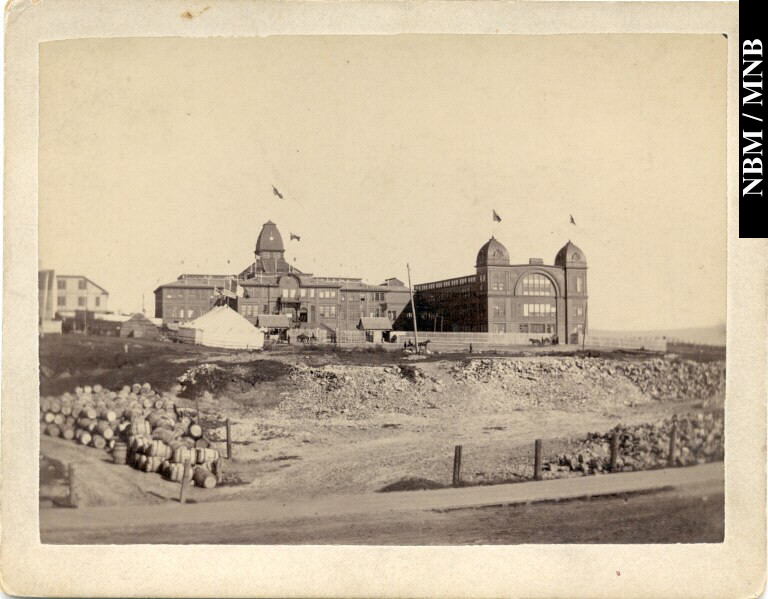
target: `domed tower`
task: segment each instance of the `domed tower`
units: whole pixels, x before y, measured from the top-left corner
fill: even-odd
[[[280,272],[287,271],[287,264],[284,259],[284,255],[285,249],[281,235],[275,223],[270,220],[264,223],[257,239],[255,250],[256,260],[265,272]]]
[[[581,249],[579,248],[569,240],[558,252],[555,259],[555,265],[562,268],[574,266],[586,268],[586,259]]]
[[[506,247],[492,236],[478,251],[476,262],[476,275],[478,280],[481,297],[477,316],[484,325],[483,330],[489,332],[506,332],[506,322],[509,311],[507,307],[507,298],[510,288],[510,260],[509,253]]]
[[[505,246],[493,237],[482,246],[478,252],[476,262],[476,268],[491,266],[508,266],[510,263],[509,254]]]
[[[582,335],[587,333],[588,328],[587,311],[587,262],[583,251],[569,240],[558,252],[555,258],[555,266],[563,269],[564,273],[566,314],[565,313],[567,343],[581,343]]]

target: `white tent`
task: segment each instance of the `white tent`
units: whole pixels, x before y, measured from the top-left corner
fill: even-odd
[[[264,334],[262,330],[252,325],[248,320],[238,313],[224,305],[215,308],[195,319],[180,325],[178,332],[178,338],[182,341],[214,347],[241,349],[262,349],[264,342]]]

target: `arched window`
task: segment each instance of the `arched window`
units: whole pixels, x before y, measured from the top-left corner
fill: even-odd
[[[556,295],[554,286],[549,278],[541,274],[531,273],[523,277],[518,287],[520,295],[529,296],[554,296]]]

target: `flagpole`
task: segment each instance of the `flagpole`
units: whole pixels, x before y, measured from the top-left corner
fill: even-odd
[[[411,282],[410,269],[409,265],[407,262],[408,282],[410,296],[413,318],[413,325],[416,353],[419,354],[419,350],[418,333],[416,319],[416,313],[412,286]]]

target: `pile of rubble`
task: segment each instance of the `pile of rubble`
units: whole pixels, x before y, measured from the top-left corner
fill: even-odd
[[[291,367],[289,377],[294,387],[282,397],[278,410],[292,416],[364,418],[376,412],[390,412],[423,416],[431,409],[471,410],[475,412],[494,413],[515,409],[610,409],[620,406],[635,406],[655,401],[706,400],[724,395],[725,371],[723,362],[702,363],[658,358],[640,361],[593,358],[544,356],[532,358],[476,358],[447,366],[407,363],[389,366],[328,365],[321,367],[311,367],[301,364]],[[447,368],[447,378],[442,370],[442,380],[435,375],[439,368]]]
[[[543,467],[553,473],[579,472],[584,474],[610,472],[610,447],[614,434],[618,435],[617,471],[644,470],[669,466],[671,432],[674,426],[676,433],[673,466],[686,466],[722,460],[724,455],[724,420],[722,411],[691,414],[665,419],[659,422],[628,426],[618,426],[606,433],[591,433],[571,450],[556,457]]]
[[[277,408],[284,413],[296,416],[307,416],[324,417],[341,416],[349,418],[364,418],[375,412],[390,412],[413,414],[436,407],[431,393],[441,391],[441,384],[437,379],[427,376],[421,368],[412,365],[379,367],[329,366],[314,368],[302,365],[295,365],[288,376],[296,385],[296,390],[285,396]]]
[[[611,379],[622,377],[637,387],[644,396],[659,400],[671,400],[706,399],[725,392],[725,362],[712,362],[704,363],[686,360],[671,360],[659,358],[641,361],[621,360],[609,360],[601,358],[562,357],[541,358],[499,359],[471,359],[455,365],[450,371],[454,379],[460,382],[475,382],[527,380],[536,381],[541,377],[576,374],[600,385]]]

